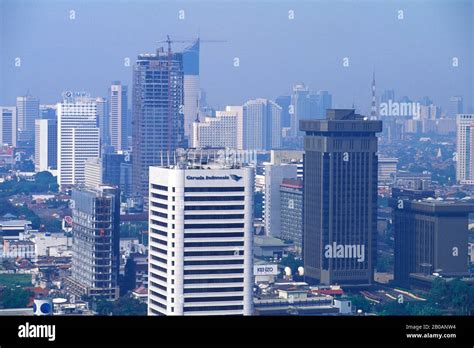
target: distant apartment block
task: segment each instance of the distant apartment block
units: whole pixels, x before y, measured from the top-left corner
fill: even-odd
[[[16,107],[0,107],[0,145],[6,145],[16,147],[17,145],[17,116]]]
[[[474,184],[474,114],[457,114],[457,139],[456,162],[456,179],[458,183],[471,185]]]
[[[272,101],[265,99],[260,98],[246,102],[243,107],[243,147],[247,150],[264,150],[277,149],[282,146],[281,110],[281,107]]]
[[[197,119],[193,124],[193,148],[227,148],[236,149],[238,141],[237,135],[238,125],[238,114],[230,111],[217,111],[215,117],[207,117],[201,122]]]
[[[280,186],[280,220],[281,232],[280,237],[285,240],[293,242],[296,252],[300,255],[302,254],[303,242],[303,181],[299,179],[284,178]]]
[[[39,117],[39,99],[29,95],[17,97],[16,102],[17,115],[18,129],[18,140],[25,141],[34,141],[35,124],[35,120]]]

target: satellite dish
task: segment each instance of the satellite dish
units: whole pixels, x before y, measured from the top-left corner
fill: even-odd
[[[62,304],[67,302],[67,299],[63,298],[55,298],[51,301],[55,304]]]
[[[286,276],[291,276],[292,272],[290,267],[285,267],[284,271]]]
[[[304,274],[304,267],[300,266],[299,268],[298,266],[298,272],[299,276],[303,276]]]

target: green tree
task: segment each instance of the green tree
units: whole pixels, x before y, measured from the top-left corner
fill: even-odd
[[[408,315],[410,314],[406,304],[404,303],[398,303],[396,300],[395,302],[391,302],[387,304],[384,304],[379,311],[379,314],[385,316],[401,316]]]
[[[99,315],[130,316],[139,316],[147,314],[147,305],[134,298],[128,294],[121,297],[115,301],[111,301],[100,299],[93,302],[92,307]]]
[[[114,304],[113,315],[130,316],[138,316],[147,314],[147,304],[143,303],[138,300],[133,298],[130,296],[125,296],[118,299]]]
[[[370,303],[371,302],[361,295],[358,294],[356,295],[349,296],[350,301],[351,299],[352,307],[357,310],[361,310],[366,313],[369,313],[373,311],[373,305]]]
[[[468,311],[468,304],[469,288],[471,287],[464,282],[458,279],[454,279],[448,283],[448,287],[451,301],[451,305],[454,309],[457,314],[462,315],[466,315]]]
[[[300,266],[304,266],[303,260],[295,258],[296,257],[290,254],[287,256],[282,258],[280,262],[280,264],[284,267],[290,267],[290,268],[294,277],[298,275],[298,269]]]
[[[434,303],[435,304],[446,304],[449,298],[449,290],[447,284],[445,280],[441,278],[436,278],[433,282],[431,288],[429,296],[430,301]]]
[[[0,307],[7,308],[22,308],[26,307],[29,302],[30,293],[26,290],[22,288],[9,288],[7,287],[2,290],[0,294]]]

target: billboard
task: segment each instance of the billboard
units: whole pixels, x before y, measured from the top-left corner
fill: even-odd
[[[268,264],[266,265],[254,265],[254,275],[258,276],[267,275],[276,275],[279,273],[278,270],[277,264]]]

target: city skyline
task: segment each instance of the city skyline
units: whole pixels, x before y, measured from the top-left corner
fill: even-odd
[[[95,96],[105,96],[110,81],[119,80],[125,85],[131,85],[133,63],[139,54],[155,50],[168,34],[174,40],[190,41],[198,36],[203,40],[201,46],[200,86],[207,92],[209,103],[218,108],[227,105],[239,105],[252,98],[265,98],[273,100],[281,95],[289,95],[294,84],[304,83],[314,90],[329,90],[334,96],[334,107],[347,108],[354,104],[363,113],[370,111],[372,74],[375,69],[377,77],[377,91],[394,88],[399,96],[406,95],[417,101],[427,95],[444,108],[452,95],[462,95],[468,112],[472,106],[472,47],[463,43],[472,41],[469,15],[472,4],[468,1],[459,1],[457,7],[438,1],[431,1],[427,6],[407,2],[380,4],[371,1],[355,4],[340,2],[330,6],[322,1],[266,4],[259,2],[251,5],[247,2],[217,4],[211,1],[194,5],[188,2],[176,5],[167,1],[155,3],[138,1],[133,5],[134,16],[125,17],[128,9],[127,4],[102,1],[86,4],[58,3],[52,8],[47,0],[29,8],[29,1],[15,2],[4,0],[1,4],[3,13],[10,12],[10,17],[0,16],[2,31],[2,48],[0,84],[0,104],[9,106],[16,96],[30,93],[46,103],[56,103],[63,89],[88,90]],[[117,40],[94,42],[102,29],[96,27],[93,35],[88,35],[87,23],[94,18],[103,18],[105,22],[112,15],[115,19],[107,29],[115,29],[124,44],[119,44]],[[347,23],[353,30],[347,31],[344,26],[325,25],[325,21],[334,16]],[[151,32],[142,26],[154,16],[161,19],[159,27]],[[236,25],[230,30],[224,24],[238,16],[247,20],[246,25]],[[21,30],[12,32],[13,22],[20,12],[24,21]],[[48,20],[54,27],[40,25],[46,5],[48,9]],[[77,74],[82,69],[91,66],[91,59],[99,64],[87,74]],[[444,24],[420,28],[418,24],[420,20]],[[189,43],[173,43],[173,51],[183,50]],[[32,36],[29,49],[22,44],[27,33]],[[275,35],[271,35],[270,29],[277,25],[283,29]],[[229,80],[239,81],[239,89],[233,84],[225,84]],[[70,64],[78,67],[73,71],[65,71]],[[34,38],[42,34],[55,40]],[[404,71],[405,79],[398,78],[400,69]],[[216,35],[213,25],[223,27]],[[297,62],[289,58],[298,51]],[[48,91],[43,90],[44,81],[48,81]],[[138,24],[132,18],[144,18]],[[207,40],[221,40],[226,42],[204,42]],[[54,71],[50,68],[54,53]],[[34,68],[40,73],[30,74]],[[269,86],[262,81],[273,81]],[[57,27],[64,29],[59,35]],[[312,21],[319,25],[311,26]],[[289,65],[289,69],[280,69]]]
[[[399,342],[410,334],[409,320],[419,320],[425,332],[437,329],[421,316],[443,316],[443,343],[466,330],[451,324],[451,319],[474,316],[474,0],[441,1],[311,0],[241,0],[237,1],[103,0],[0,0],[0,316],[80,316],[86,321],[135,316],[142,329],[161,316],[295,316],[324,318],[323,330],[336,328],[341,337],[367,336],[362,328],[375,329],[363,321],[395,315]],[[141,336],[129,332],[135,323],[119,331],[136,342]],[[57,341],[66,337],[60,323]],[[264,337],[283,337],[279,330]],[[344,317],[359,319],[347,325]],[[187,326],[177,326],[180,332],[187,332]],[[54,320],[44,326],[55,329]],[[302,330],[291,329],[294,337]]]

